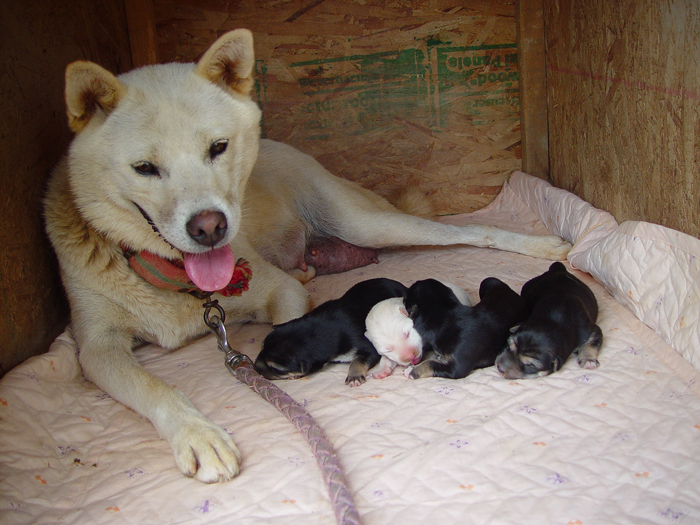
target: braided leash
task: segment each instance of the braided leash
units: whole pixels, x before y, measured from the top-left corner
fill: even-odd
[[[232,349],[228,343],[224,325],[225,313],[218,301],[209,297],[205,303],[204,321],[217,338],[219,350],[225,353],[225,363],[230,372],[275,407],[290,420],[305,438],[310,446],[326,484],[338,525],[361,525],[359,514],[354,504],[354,500],[338,458],[330,442],[321,428],[304,408],[290,396],[270,381],[262,377],[254,370],[251,360],[245,355]],[[216,309],[218,315],[210,316],[211,309]]]

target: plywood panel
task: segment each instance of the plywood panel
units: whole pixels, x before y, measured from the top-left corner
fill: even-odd
[[[516,33],[519,46],[518,61],[520,76],[520,109],[522,144],[522,170],[532,175],[548,180],[549,164],[546,79],[546,60],[543,0],[517,0],[516,5]]]
[[[700,170],[700,3],[694,0],[624,0],[613,2],[606,0],[545,0],[551,175],[555,184],[576,193],[597,206],[611,211],[619,221],[633,219],[655,222],[700,237],[700,216],[698,209]]]
[[[0,174],[2,178],[0,248],[0,375],[33,354],[45,352],[51,341],[67,324],[68,309],[49,242],[44,233],[41,201],[47,176],[64,151],[71,137],[67,124],[63,99],[64,68],[71,61],[83,58],[93,59],[117,73],[130,67],[130,54],[122,1],[116,0],[62,2],[58,0],[11,0],[0,2],[0,60],[2,64],[0,118]]]
[[[475,1],[428,0],[390,3],[380,0],[288,2],[268,2],[244,0],[234,3],[207,0],[155,1],[159,58],[163,61],[196,59],[217,36],[230,29],[246,26],[255,33],[257,64],[257,96],[264,113],[263,128],[265,136],[291,144],[312,155],[333,172],[388,196],[408,185],[417,185],[430,195],[440,214],[473,210],[490,202],[513,170],[520,168],[519,92],[513,0]]]

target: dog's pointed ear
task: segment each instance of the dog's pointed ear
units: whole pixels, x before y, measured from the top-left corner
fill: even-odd
[[[101,113],[106,116],[113,111],[126,92],[125,86],[112,74],[98,65],[88,61],[77,61],[68,65],[66,69],[66,78],[65,95],[69,125],[74,132],[80,132],[96,114]]]
[[[241,95],[248,96],[253,86],[254,55],[253,38],[252,33],[246,29],[236,29],[225,34],[212,44],[196,65],[196,73],[213,83],[221,85]]]

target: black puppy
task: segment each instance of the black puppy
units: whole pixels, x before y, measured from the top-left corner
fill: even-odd
[[[523,287],[521,293],[530,312],[526,321],[514,329],[506,347],[496,360],[497,369],[507,379],[529,378],[547,375],[560,369],[572,353],[578,353],[578,365],[589,370],[599,366],[597,358],[603,340],[602,331],[596,324],[598,305],[593,292],[582,282],[566,270],[562,263],[554,262],[545,273],[527,282]]]
[[[365,320],[370,310],[376,303],[392,297],[402,297],[407,289],[404,285],[391,279],[378,278],[364,281],[353,286],[339,299],[327,301],[302,317],[274,327],[263,342],[262,349],[255,362],[255,369],[267,379],[281,379],[298,378],[320,370],[324,365],[334,360],[351,360],[346,385],[357,386],[366,381],[366,373],[380,361],[380,357],[373,345],[365,336]]]
[[[496,357],[506,343],[510,328],[525,319],[526,307],[520,296],[503,282],[491,276],[482,282],[479,290],[480,302],[472,308],[461,304],[450,289],[438,281],[431,279],[416,282],[409,288],[405,300],[405,306],[414,322],[414,327],[422,337],[424,354],[428,355],[427,359],[407,371],[406,375],[414,379],[433,376],[457,379],[465,377],[474,369],[493,365]]]

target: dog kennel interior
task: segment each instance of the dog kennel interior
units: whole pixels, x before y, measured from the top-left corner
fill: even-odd
[[[3,243],[0,258],[3,315],[0,399],[0,522],[18,523],[333,523],[333,511],[309,448],[285,419],[227,373],[210,337],[171,355],[148,348],[137,355],[144,366],[184,391],[208,417],[229,429],[244,455],[243,471],[234,481],[211,487],[183,477],[151,425],[83,380],[68,331],[69,314],[56,263],[43,229],[41,202],[47,176],[71,141],[63,99],[64,69],[73,60],[91,60],[116,73],[156,62],[195,61],[223,32],[244,26],[254,33],[256,57],[254,96],[263,110],[262,134],[311,154],[330,171],[391,198],[407,185],[422,189],[443,221],[480,221],[522,231],[559,233],[575,245],[568,262],[597,293],[605,339],[598,370],[584,372],[572,362],[554,376],[510,383],[488,368],[456,381],[429,379],[410,382],[398,373],[351,390],[343,384],[343,365],[335,365],[311,378],[279,384],[308,408],[335,446],[364,523],[569,523],[696,523],[700,521],[700,274],[700,219],[698,209],[700,110],[700,4],[692,0],[386,0],[179,0],[25,0],[0,3],[2,75]],[[481,278],[496,275],[515,288],[548,267],[548,261],[483,249],[460,247],[383,252],[378,265],[313,280],[308,286],[316,301],[332,298],[366,276],[389,276],[407,282],[439,274],[475,293]],[[235,335],[240,348],[254,354],[269,327],[245,325]]]

